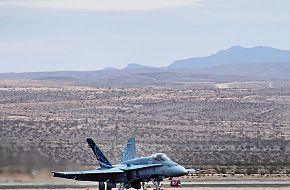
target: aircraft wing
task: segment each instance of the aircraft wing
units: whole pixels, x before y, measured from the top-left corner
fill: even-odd
[[[123,173],[124,171],[117,168],[110,168],[110,169],[92,170],[81,171],[69,172],[52,172],[54,177],[57,177],[70,179],[88,181],[107,181],[111,176],[116,174]]]
[[[126,171],[139,169],[153,167],[162,166],[162,164],[139,164],[141,165],[137,164],[139,165],[128,165],[130,166],[126,165],[125,167],[120,167],[120,169]]]

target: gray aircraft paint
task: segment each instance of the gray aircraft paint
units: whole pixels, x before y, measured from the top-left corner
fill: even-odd
[[[123,154],[122,158],[122,162],[116,165],[112,165],[97,146],[92,139],[88,138],[87,142],[89,146],[93,151],[100,164],[100,168],[93,170],[70,172],[52,172],[54,177],[57,177],[71,179],[85,181],[99,181],[99,190],[109,190],[113,187],[115,187],[117,183],[121,183],[120,184],[119,190],[132,187],[136,189],[145,188],[144,183],[147,182],[152,181],[158,190],[162,187],[160,183],[165,178],[174,177],[178,177],[187,174],[187,170],[182,166],[171,160],[163,153],[157,153],[150,156],[145,157],[135,158],[136,154],[135,138],[129,138],[128,142]]]
[[[129,138],[128,141],[127,145],[124,149],[122,157],[121,162],[123,162],[137,158],[136,157],[136,153],[135,138],[133,137]]]

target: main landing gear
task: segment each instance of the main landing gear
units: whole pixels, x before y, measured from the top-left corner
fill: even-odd
[[[113,190],[111,189],[116,187],[116,184],[115,183],[105,182],[99,182],[99,190]]]
[[[141,182],[141,185],[140,182],[137,183],[140,185],[136,186],[134,184],[126,183],[120,183],[119,188],[118,186],[118,190],[123,190],[131,188],[131,187],[135,189],[139,189],[142,188],[142,190],[147,190],[147,188],[145,182]],[[151,180],[154,186],[155,186],[154,190],[163,190],[162,187],[161,181],[159,180],[153,179]],[[105,190],[105,189],[99,189],[101,190]],[[110,190],[112,189],[108,189]],[[109,190],[107,189],[106,190]]]

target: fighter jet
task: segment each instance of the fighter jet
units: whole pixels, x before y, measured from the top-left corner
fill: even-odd
[[[145,183],[152,181],[157,190],[161,190],[161,182],[165,178],[169,178],[183,176],[189,172],[182,166],[178,164],[170,159],[163,153],[157,153],[150,156],[144,157],[136,158],[136,153],[135,138],[129,138],[121,159],[121,163],[114,165],[112,165],[109,161],[104,155],[99,148],[91,138],[87,138],[86,140],[90,148],[91,148],[99,163],[100,167],[94,170],[79,171],[73,172],[52,172],[54,177],[57,177],[71,179],[85,181],[95,181],[99,182],[99,190],[111,190],[112,188],[116,188],[117,184],[119,184],[118,190],[122,190],[130,188],[139,189],[146,190]]]

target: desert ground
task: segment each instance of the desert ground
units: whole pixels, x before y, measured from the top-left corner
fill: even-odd
[[[97,143],[112,163],[117,163],[120,159],[121,153],[128,137],[132,135],[136,136],[138,156],[149,155],[158,152],[164,152],[172,159],[189,168],[198,168],[207,174],[218,174],[223,177],[239,174],[250,176],[256,174],[260,174],[267,177],[268,173],[287,176],[290,172],[289,142],[290,128],[290,88],[280,85],[276,82],[253,83],[249,86],[240,83],[215,85],[196,88],[190,85],[182,88],[149,86],[140,88],[131,87],[113,88],[103,88],[91,86],[67,85],[49,81],[25,80],[0,80],[0,174],[15,173],[29,173],[29,175],[38,175],[38,171],[44,169],[48,172],[52,170],[70,170],[94,168],[98,165],[96,160],[85,142],[85,138],[92,137]]]

